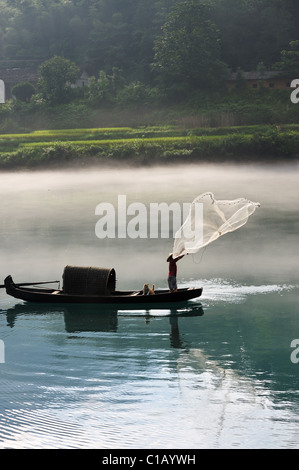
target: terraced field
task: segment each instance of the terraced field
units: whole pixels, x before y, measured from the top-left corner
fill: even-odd
[[[6,134],[0,135],[0,168],[23,167],[31,167],[43,165],[62,165],[77,161],[84,163],[99,161],[132,159],[144,162],[162,160],[194,159],[207,160],[223,158],[230,158],[241,160],[246,156],[253,156],[266,158],[275,157],[286,157],[296,156],[299,148],[299,125],[280,126],[253,126],[191,129],[182,129],[174,126],[160,127],[150,127],[134,129],[130,127],[50,130],[37,131],[24,134]]]

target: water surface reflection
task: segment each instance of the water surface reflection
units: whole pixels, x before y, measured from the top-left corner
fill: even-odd
[[[168,309],[130,310],[120,309],[116,306],[81,305],[76,304],[64,305],[38,304],[26,303],[16,304],[14,307],[7,309],[6,314],[7,325],[11,328],[15,327],[18,318],[27,315],[31,317],[35,315],[42,316],[49,316],[52,314],[60,314],[64,317],[65,331],[69,333],[96,332],[117,332],[118,328],[119,319],[132,318],[143,320],[147,324],[156,318],[169,318],[171,343],[173,347],[182,347],[179,330],[179,318],[185,318],[201,316],[205,313],[199,302],[193,302],[193,305],[179,308]]]
[[[7,362],[1,370],[1,387],[0,441],[3,447],[19,448],[62,447],[140,448],[165,447],[179,448],[226,447],[297,447],[295,437],[298,424],[298,377],[289,358],[290,354],[288,340],[296,325],[294,313],[298,290],[248,294],[242,298],[224,302],[211,296],[212,303],[203,303],[204,316],[197,305],[194,312],[146,311],[99,311],[90,306],[53,307],[28,304],[15,305],[0,315],[1,329],[6,344]]]
[[[18,173],[1,175],[1,204],[0,249],[2,278],[11,273],[17,282],[45,280],[61,275],[66,264],[99,265],[116,268],[118,289],[137,289],[144,282],[154,283],[158,287],[167,287],[167,264],[165,259],[172,246],[171,239],[100,240],[95,237],[95,206],[103,201],[115,203],[118,194],[126,194],[129,202],[190,202],[203,191],[212,191],[218,199],[232,199],[242,196],[261,202],[261,209],[242,229],[216,242],[199,257],[187,257],[180,262],[178,276],[180,286],[204,286],[201,302],[176,310],[95,310],[91,307],[22,304],[0,292],[0,338],[5,344],[5,364],[0,364],[0,447],[5,448],[223,448],[298,448],[299,385],[298,366],[290,361],[290,342],[298,336],[298,188],[298,165],[265,166],[201,165],[131,169],[96,169],[83,171]]]

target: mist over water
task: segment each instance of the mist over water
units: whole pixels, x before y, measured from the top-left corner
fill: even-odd
[[[95,233],[95,226],[100,217],[94,214],[96,206],[103,202],[112,203],[117,213],[118,195],[126,195],[127,205],[138,201],[148,207],[150,203],[189,203],[202,192],[212,191],[217,199],[232,199],[243,197],[262,204],[246,225],[236,232],[224,236],[198,254],[180,262],[180,275],[184,278],[230,277],[239,280],[240,276],[261,278],[262,282],[268,279],[289,280],[294,278],[298,261],[298,252],[294,248],[297,237],[298,205],[297,176],[299,168],[295,165],[253,166],[215,165],[184,165],[140,168],[96,168],[72,171],[53,171],[17,173],[5,173],[1,175],[1,262],[2,276],[10,273],[18,277],[36,275],[37,279],[60,276],[66,264],[94,265],[114,267],[119,274],[118,278],[121,284],[124,278],[131,283],[146,271],[148,277],[155,282],[165,283],[167,269],[165,260],[173,245],[171,229],[168,239],[163,238],[153,239],[148,238],[140,239],[98,239]],[[133,217],[127,216],[127,222]]]
[[[298,164],[281,164],[271,165],[177,165],[132,168],[115,167],[52,171],[1,173],[0,239],[1,281],[10,273],[17,282],[61,279],[64,267],[68,264],[114,267],[117,275],[117,288],[141,288],[144,282],[154,283],[157,287],[166,287],[168,270],[166,258],[173,245],[173,238],[99,239],[94,230],[99,217],[95,212],[96,206],[103,202],[111,203],[117,211],[118,195],[126,195],[127,205],[138,202],[148,207],[153,202],[186,203],[205,191],[213,192],[216,199],[247,198],[261,205],[242,228],[224,236],[194,256],[186,256],[178,264],[178,284],[184,286],[204,286],[202,297],[179,309],[105,309],[101,307],[78,305],[27,304],[7,296],[2,288],[0,292],[0,339],[5,348],[5,363],[0,363],[0,448],[148,448],[298,448],[299,364],[291,361],[291,341],[298,336],[298,239],[299,219]]]

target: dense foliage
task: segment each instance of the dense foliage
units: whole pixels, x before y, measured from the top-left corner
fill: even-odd
[[[225,79],[227,70],[225,65],[220,59],[220,45],[219,32],[216,26],[211,20],[211,5],[195,0],[185,0],[187,1],[177,3],[162,28],[162,35],[158,37],[155,43],[155,50],[154,65],[158,73],[166,88],[170,88],[175,85],[182,90],[182,85],[189,90],[195,90],[199,88],[211,88],[216,86],[221,80]]]
[[[38,71],[39,81],[33,85],[27,82],[18,83],[12,90],[16,100],[10,100],[0,107],[0,132],[25,132],[35,129],[47,129],[106,126],[135,126],[167,123],[193,127],[206,126],[297,123],[299,119],[297,106],[290,102],[290,90],[244,90],[241,72],[233,93],[224,89],[228,71],[266,70],[270,68],[290,71],[293,78],[299,78],[299,0],[0,0],[0,70],[35,66]],[[89,87],[75,88],[71,86],[83,70],[89,75]]]
[[[157,66],[152,72],[152,62],[162,65],[159,71],[165,81],[169,82],[168,64],[175,59],[174,50],[180,43],[178,70],[174,70],[176,77],[186,75],[187,87],[188,81],[198,77],[199,70],[204,75],[204,68],[208,62],[208,76],[203,78],[203,83],[210,81],[208,77],[212,70],[216,72],[222,62],[232,69],[240,68],[254,70],[259,62],[263,62],[268,68],[280,59],[280,52],[286,48],[290,42],[299,39],[299,4],[297,0],[94,0],[0,0],[0,66],[27,63],[40,63],[56,55],[71,60],[84,69],[92,76],[102,70],[109,75],[114,67],[121,69],[128,81],[139,81],[150,85],[157,77]]]

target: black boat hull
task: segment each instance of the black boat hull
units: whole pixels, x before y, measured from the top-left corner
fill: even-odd
[[[157,290],[154,295],[143,295],[142,291],[121,291],[108,295],[85,295],[67,294],[60,290],[46,288],[26,287],[14,283],[11,276],[7,276],[4,282],[7,294],[15,298],[23,300],[28,302],[59,303],[92,304],[110,304],[147,305],[172,304],[174,303],[183,302],[200,297],[202,293],[202,288],[182,288],[175,292],[171,293],[167,290]]]

